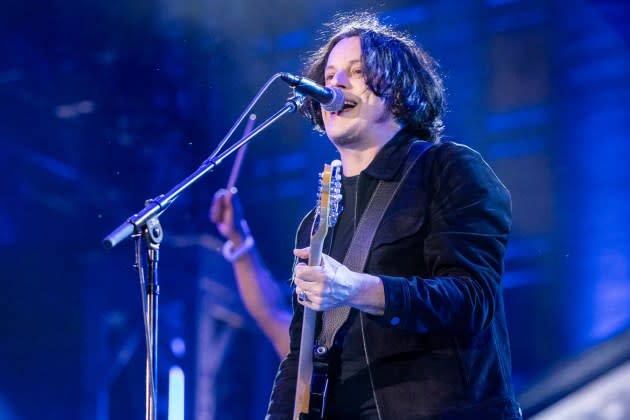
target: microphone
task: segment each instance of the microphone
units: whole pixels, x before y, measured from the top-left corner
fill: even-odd
[[[296,90],[296,92],[309,97],[321,104],[322,108],[329,112],[335,112],[340,111],[343,107],[345,98],[341,89],[332,87],[325,87],[320,85],[314,81],[305,77],[298,76],[284,72],[280,74],[280,78]]]

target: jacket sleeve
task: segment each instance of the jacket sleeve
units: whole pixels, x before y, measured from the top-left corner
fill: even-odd
[[[300,345],[303,314],[303,306],[297,302],[295,293],[292,293],[292,300],[293,316],[291,321],[289,330],[290,336],[290,347],[288,355],[280,363],[275,379],[265,420],[291,420],[293,413],[299,357],[299,349]],[[309,230],[312,223],[313,212],[310,212],[301,222],[297,232],[295,246],[300,248],[308,245],[309,239]],[[294,266],[299,261],[295,260]]]
[[[429,172],[429,200],[427,206],[424,247],[418,250],[418,258],[423,258],[429,277],[407,277],[379,276],[383,281],[385,296],[385,310],[379,321],[388,325],[417,332],[475,334],[487,326],[493,319],[503,268],[503,259],[511,226],[511,205],[509,193],[490,168],[477,152],[465,146],[447,142],[438,147]]]

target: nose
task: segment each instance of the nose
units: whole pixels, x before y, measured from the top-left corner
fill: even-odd
[[[347,74],[344,70],[339,70],[334,73],[333,78],[329,81],[328,86],[343,88],[348,88],[349,86],[349,78]]]

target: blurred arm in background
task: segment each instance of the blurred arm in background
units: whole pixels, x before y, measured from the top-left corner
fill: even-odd
[[[215,194],[209,212],[209,219],[216,224],[218,231],[228,240],[223,248],[223,255],[232,265],[240,296],[246,308],[263,332],[269,338],[281,359],[287,355],[289,348],[289,326],[291,318],[290,308],[283,302],[282,294],[278,285],[273,279],[258,251],[243,215],[242,209],[235,190],[228,191],[220,188]]]

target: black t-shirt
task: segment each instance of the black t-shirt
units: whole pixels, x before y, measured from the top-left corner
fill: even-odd
[[[327,419],[353,419],[352,413],[363,413],[362,418],[370,418],[367,413],[375,412],[373,397],[363,344],[363,340],[357,310],[352,308],[348,319],[335,340],[335,345],[340,348],[340,354],[337,361],[332,362],[335,367],[332,370],[334,376],[330,378],[330,389],[327,404]],[[357,209],[356,199],[359,175],[351,177],[342,177],[342,200],[343,208],[333,232],[332,239],[332,245],[329,255],[338,261],[342,262],[349,247],[358,221],[361,215],[356,213]]]

